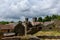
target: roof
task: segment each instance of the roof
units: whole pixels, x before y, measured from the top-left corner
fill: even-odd
[[[36,25],[43,24],[43,22],[32,22],[31,21],[32,25]]]
[[[8,24],[5,25],[11,25],[15,26],[19,23],[10,23]]]
[[[55,22],[53,21],[47,21],[49,22],[44,22],[43,25],[48,26],[46,25],[52,24]]]
[[[12,24],[8,24],[4,25],[5,24],[0,24],[0,29],[14,29],[16,25]]]

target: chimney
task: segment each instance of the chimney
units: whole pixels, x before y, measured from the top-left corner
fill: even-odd
[[[33,22],[37,22],[37,17],[34,17],[33,20]]]
[[[28,22],[28,18],[25,18],[25,21]]]

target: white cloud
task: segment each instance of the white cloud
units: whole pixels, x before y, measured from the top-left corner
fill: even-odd
[[[29,18],[34,17],[38,16],[37,17],[41,16],[50,15],[58,13],[59,15],[60,11],[60,0],[0,0],[0,21],[2,19],[7,20],[5,19],[10,20],[19,20],[21,17],[21,20],[25,18],[23,17],[28,17]]]

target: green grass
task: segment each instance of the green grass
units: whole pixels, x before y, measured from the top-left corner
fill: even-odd
[[[40,31],[35,34],[33,35],[36,36],[60,36],[60,32],[56,31]]]

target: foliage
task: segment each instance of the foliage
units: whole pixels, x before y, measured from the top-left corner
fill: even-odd
[[[60,32],[58,31],[40,31],[35,34],[33,35],[36,36],[60,36]]]
[[[50,18],[54,19],[52,20],[57,19],[58,15],[52,15],[52,17]]]
[[[51,21],[51,17],[50,16],[46,16],[44,19],[44,21]]]
[[[60,20],[60,16],[58,16],[57,19]]]
[[[44,21],[43,20],[42,17],[39,17],[38,20],[40,22]]]
[[[9,24],[9,22],[3,21],[1,21],[0,24]]]
[[[56,19],[60,20],[60,15],[52,15],[51,19],[52,17],[52,20]]]
[[[55,20],[55,19],[60,20],[60,15],[56,15],[48,16],[48,15],[44,17],[44,19],[41,17],[38,18],[39,23],[40,22],[44,22],[48,21]]]

